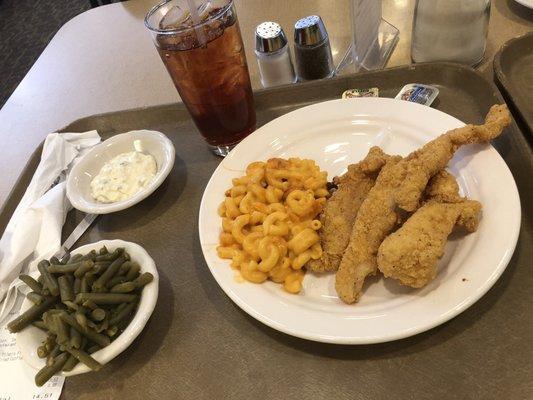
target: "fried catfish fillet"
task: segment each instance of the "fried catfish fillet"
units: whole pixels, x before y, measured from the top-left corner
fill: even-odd
[[[378,147],[372,147],[366,157],[358,163],[349,165],[347,172],[335,180],[339,187],[328,200],[320,218],[322,225],[319,233],[323,250],[322,258],[315,260],[311,260],[306,264],[307,269],[316,272],[337,271],[342,255],[348,244],[354,221],[360,206],[375,182],[377,175],[389,157]]]
[[[416,210],[419,205],[420,196],[424,191],[429,179],[439,171],[445,168],[457,149],[463,145],[488,142],[500,135],[502,131],[512,121],[506,105],[493,105],[489,111],[483,125],[468,125],[450,131],[429,142],[420,149],[410,154],[398,167],[403,169],[403,179],[398,183],[398,187],[394,194],[394,200],[398,207],[410,212]]]
[[[351,235],[350,240],[337,271],[335,287],[338,295],[345,303],[353,303],[359,300],[365,277],[377,272],[377,252],[382,242],[397,226],[397,221],[403,217],[402,211],[413,211],[418,207],[420,199],[425,190],[429,179],[445,167],[457,149],[462,145],[487,142],[498,136],[511,121],[509,111],[505,105],[494,105],[487,114],[484,125],[468,125],[450,131],[438,137],[403,159],[392,158],[382,169],[375,184],[362,204],[356,217]]]
[[[379,248],[377,258],[378,267],[385,277],[393,278],[401,284],[415,288],[423,287],[436,277],[437,270],[437,262],[443,255],[447,239],[456,224],[464,227],[470,233],[477,229],[479,214],[482,206],[478,201],[468,200],[451,203],[430,200],[430,201],[417,210],[398,230],[387,237]]]

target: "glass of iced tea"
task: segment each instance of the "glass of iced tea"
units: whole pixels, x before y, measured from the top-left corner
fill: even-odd
[[[191,115],[199,131],[215,154],[224,156],[241,140],[255,130],[256,118],[248,69],[244,49],[233,0],[214,0],[210,1],[190,0],[167,0],[152,8],[145,17],[145,24],[151,32],[156,47],[183,101]]]

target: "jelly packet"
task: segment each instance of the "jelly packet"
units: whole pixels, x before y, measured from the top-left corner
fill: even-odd
[[[350,89],[343,92],[342,97],[344,99],[348,98],[367,97],[379,97],[379,89],[376,87],[372,88],[366,89]]]
[[[405,85],[396,96],[395,99],[399,99],[413,102],[428,106],[430,106],[438,95],[439,93],[439,89],[433,86],[415,83]]]

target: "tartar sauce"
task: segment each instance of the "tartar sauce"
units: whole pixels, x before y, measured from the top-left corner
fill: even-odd
[[[152,155],[142,153],[138,151],[123,153],[113,158],[105,164],[91,182],[91,195],[98,201],[105,203],[110,203],[125,200],[129,198],[147,186],[154,177],[157,171],[156,161]]]

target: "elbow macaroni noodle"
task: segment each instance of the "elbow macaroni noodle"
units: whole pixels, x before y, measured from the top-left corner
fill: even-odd
[[[269,279],[277,283],[283,284],[284,289],[291,293],[300,293],[305,272],[304,266],[309,260],[321,258],[322,252],[318,231],[322,225],[317,217],[322,210],[328,196],[326,172],[320,170],[314,161],[296,158],[284,159],[275,158],[264,162],[255,162],[248,165],[245,176],[233,180],[233,186],[226,191],[224,200],[217,210],[222,219],[222,229],[217,250],[219,258],[230,259],[232,267],[239,270],[243,278],[254,283],[260,283]]]

